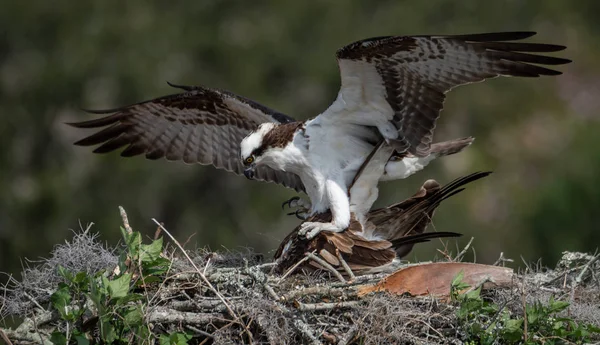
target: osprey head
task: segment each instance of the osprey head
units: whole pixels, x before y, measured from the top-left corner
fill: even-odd
[[[265,139],[268,133],[272,131],[278,125],[268,122],[260,124],[258,128],[243,139],[240,146],[240,153],[242,162],[244,166],[244,174],[248,179],[252,179],[254,175],[254,169],[263,162],[265,157],[268,156],[268,152],[270,148],[269,142]]]

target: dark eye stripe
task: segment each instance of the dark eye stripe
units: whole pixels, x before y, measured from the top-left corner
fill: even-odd
[[[251,155],[257,157],[262,155],[265,149],[263,146],[261,146],[252,151]]]

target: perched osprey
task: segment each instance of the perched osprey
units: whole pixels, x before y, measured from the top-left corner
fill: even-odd
[[[347,228],[351,221],[348,189],[365,158],[382,142],[393,149],[402,157],[410,153],[414,158],[411,169],[394,169],[395,164],[407,165],[402,161],[386,161],[385,170],[388,179],[403,178],[423,166],[430,154],[433,132],[447,91],[457,86],[499,76],[537,77],[543,75],[559,75],[558,71],[535,65],[557,65],[570,62],[565,59],[527,53],[555,52],[565,48],[558,45],[510,42],[534,36],[530,31],[449,36],[406,36],[373,38],[352,43],[336,52],[341,75],[341,88],[334,103],[320,115],[307,121],[299,121],[232,93],[200,87],[182,87],[186,92],[100,113],[115,113],[103,118],[72,124],[82,128],[109,127],[76,143],[80,145],[101,145],[94,152],[106,152],[128,146],[120,155],[129,156],[144,154],[151,159],[165,157],[169,160],[182,160],[189,163],[210,164],[257,179],[277,182],[308,194],[311,201],[311,215],[330,210],[333,214],[330,222],[304,222],[299,232],[311,238],[323,230],[338,232]]]
[[[280,245],[274,256],[278,273],[289,269],[309,252],[313,252],[336,269],[343,271],[342,259],[353,272],[372,272],[384,270],[397,259],[404,257],[411,251],[414,244],[428,241],[434,238],[457,237],[462,235],[452,232],[438,232],[424,233],[430,223],[435,210],[442,201],[464,190],[465,185],[489,175],[491,172],[478,172],[457,179],[442,187],[434,180],[427,180],[417,193],[402,202],[368,212],[364,228],[354,216],[347,231],[339,232],[323,231],[311,240],[299,235],[300,225],[287,235]],[[331,221],[331,212],[314,215],[311,220],[324,222]],[[307,265],[314,268],[322,268],[318,262],[309,261]]]

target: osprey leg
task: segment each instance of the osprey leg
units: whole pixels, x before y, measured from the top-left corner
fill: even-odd
[[[305,235],[307,239],[312,239],[319,233],[323,231],[340,232],[345,230],[350,225],[350,208],[348,195],[342,184],[330,179],[326,181],[325,185],[326,191],[332,214],[332,221],[324,223],[318,222],[306,222],[302,224],[298,233],[302,236]]]

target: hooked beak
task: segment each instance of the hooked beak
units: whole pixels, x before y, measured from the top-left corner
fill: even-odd
[[[253,179],[254,175],[255,175],[254,172],[255,166],[253,163],[252,165],[244,169],[244,176],[249,179]]]

